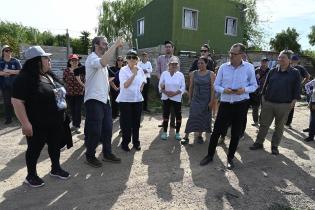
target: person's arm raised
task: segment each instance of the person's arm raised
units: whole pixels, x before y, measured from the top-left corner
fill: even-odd
[[[105,53],[102,57],[100,61],[101,65],[105,67],[106,66],[109,64],[111,59],[115,53],[116,49],[123,46],[123,42],[121,37],[119,37],[114,44],[114,45],[111,46]]]

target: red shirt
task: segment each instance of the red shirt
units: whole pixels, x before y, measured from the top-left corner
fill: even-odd
[[[69,68],[68,68],[64,70],[63,78],[65,85],[65,87],[67,92],[66,94],[71,96],[78,95],[84,95],[84,90],[83,86],[81,86],[75,77],[73,70],[72,73]],[[85,78],[81,75],[80,74],[80,78],[83,83]]]

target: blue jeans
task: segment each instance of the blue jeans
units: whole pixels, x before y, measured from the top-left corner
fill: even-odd
[[[95,156],[95,151],[97,146],[100,141],[103,146],[102,150],[104,155],[111,154],[112,152],[111,148],[112,128],[112,113],[109,102],[108,100],[107,104],[93,99],[85,102],[86,116],[85,126],[84,130],[85,136],[86,156],[93,157]]]

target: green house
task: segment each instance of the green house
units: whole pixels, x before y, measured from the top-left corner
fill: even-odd
[[[135,15],[134,22],[133,45],[138,47],[138,49],[155,47],[164,43],[165,40],[172,40],[176,46],[176,55],[181,51],[198,51],[201,45],[205,43],[209,44],[212,50],[216,53],[226,53],[232,44],[237,42],[241,42],[243,37],[242,28],[244,17],[245,8],[243,4],[237,3],[231,0],[152,0]]]

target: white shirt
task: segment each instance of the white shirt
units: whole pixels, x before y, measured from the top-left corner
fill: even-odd
[[[140,68],[147,71],[147,73],[145,73],[146,78],[150,78],[151,76],[152,70],[152,66],[150,62],[151,61],[148,61],[145,63],[142,62],[144,61],[140,61],[138,65]]]
[[[142,69],[138,66],[137,65],[138,70],[137,74],[128,88],[124,88],[124,84],[133,74],[131,70],[128,65],[121,68],[119,74],[120,87],[120,91],[118,96],[116,100],[118,102],[139,102],[143,101],[143,97],[141,92],[141,88],[142,84],[146,82],[146,78],[144,73]]]
[[[84,103],[88,100],[93,99],[97,100],[106,104],[108,102],[109,98],[109,86],[108,75],[108,71],[107,67],[103,67],[100,61],[102,59],[94,52],[92,52],[87,58],[85,64],[86,71],[85,80],[85,88]]]
[[[159,90],[161,93],[161,84],[165,84],[164,85],[166,91],[171,91],[175,92],[179,90],[181,91],[181,93],[169,98],[166,94],[162,93],[162,97],[161,98],[162,100],[166,100],[169,99],[177,102],[181,102],[183,93],[184,93],[185,89],[185,79],[183,73],[176,71],[172,77],[169,71],[164,71],[161,76],[159,82]]]

